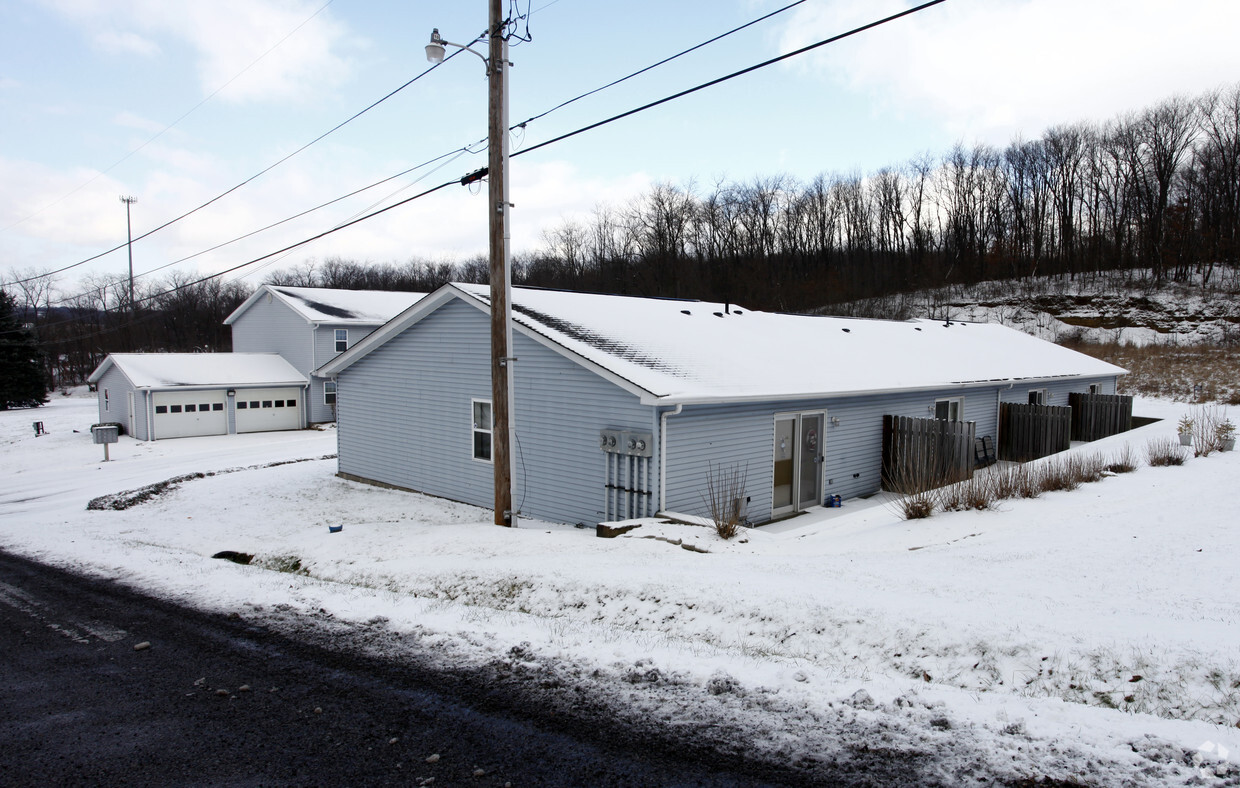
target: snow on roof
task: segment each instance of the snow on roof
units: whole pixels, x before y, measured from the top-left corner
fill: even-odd
[[[230,326],[241,314],[266,293],[273,294],[311,323],[353,324],[381,325],[421,299],[426,294],[412,292],[361,290],[264,285],[223,322]]]
[[[793,398],[913,389],[946,388],[977,383],[1124,374],[1124,369],[1000,325],[922,320],[896,321],[767,313],[714,303],[512,288],[513,322],[668,403]],[[489,289],[486,285],[456,284],[454,288],[489,306]]]
[[[97,382],[112,365],[116,365],[136,388],[158,389],[184,387],[280,385],[306,385],[307,379],[282,357],[273,353],[115,353],[109,355],[91,375],[88,380],[92,383]]]

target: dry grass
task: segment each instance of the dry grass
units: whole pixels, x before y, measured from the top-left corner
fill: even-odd
[[[1128,369],[1130,374],[1119,378],[1119,393],[1144,396],[1155,396],[1186,402],[1240,405],[1240,346],[1175,345],[1152,345],[1139,347],[1114,343],[1102,344],[1070,342],[1065,344],[1070,348]]]

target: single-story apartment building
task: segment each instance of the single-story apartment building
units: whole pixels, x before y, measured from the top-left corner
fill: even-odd
[[[87,380],[97,388],[99,421],[120,423],[127,434],[141,440],[297,429],[305,428],[307,416],[306,402],[307,378],[276,353],[110,353]]]
[[[307,417],[310,424],[335,420],[335,382],[314,375],[315,370],[345,351],[380,326],[422,298],[424,293],[393,291],[352,290],[263,284],[223,321],[231,327],[233,352],[275,352],[281,355],[309,380]]]
[[[744,502],[749,521],[759,523],[821,505],[827,496],[853,497],[880,490],[884,414],[974,422],[977,436],[996,435],[1000,402],[1066,404],[1070,392],[1114,393],[1121,368],[999,325],[923,320],[894,321],[766,313],[716,303],[513,288],[513,503],[521,515],[554,521],[591,523],[659,513],[703,514],[707,478],[714,468],[740,468],[747,479]],[[486,286],[451,283],[425,297],[317,371],[337,383],[339,475],[490,507],[492,497],[489,292]]]

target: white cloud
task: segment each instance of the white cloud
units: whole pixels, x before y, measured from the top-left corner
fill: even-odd
[[[1240,3],[1219,0],[954,0],[822,49],[809,60],[809,67],[869,97],[880,112],[899,113],[906,109],[934,118],[954,135],[1002,142],[1019,132],[1027,136],[1039,135],[1046,126],[1086,119],[1098,120],[1145,107],[1176,93],[1196,94],[1240,75],[1240,49],[1234,45],[1234,31],[1240,28]],[[876,3],[859,0],[815,3],[798,11],[785,29],[781,45],[790,50],[908,7],[914,3]]]
[[[107,52],[150,56],[162,51],[177,51],[187,46],[196,56],[197,71],[204,95],[218,89],[237,77],[220,96],[231,101],[298,100],[342,82],[351,69],[344,50],[355,44],[343,25],[333,20],[328,10],[313,16],[320,3],[301,0],[214,0],[208,3],[186,0],[50,0],[50,4],[71,22],[83,28],[90,39]]]
[[[161,51],[159,46],[154,41],[132,32],[121,32],[106,30],[95,34],[94,41],[101,50],[112,54],[130,53],[148,57],[156,55]]]

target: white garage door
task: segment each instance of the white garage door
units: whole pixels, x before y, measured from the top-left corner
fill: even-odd
[[[301,404],[302,392],[300,388],[287,388],[244,390],[238,389],[236,393],[236,428],[238,433],[300,429],[301,425]]]
[[[227,434],[226,393],[223,389],[179,392],[153,392],[153,402],[155,410],[153,421],[155,439]]]

